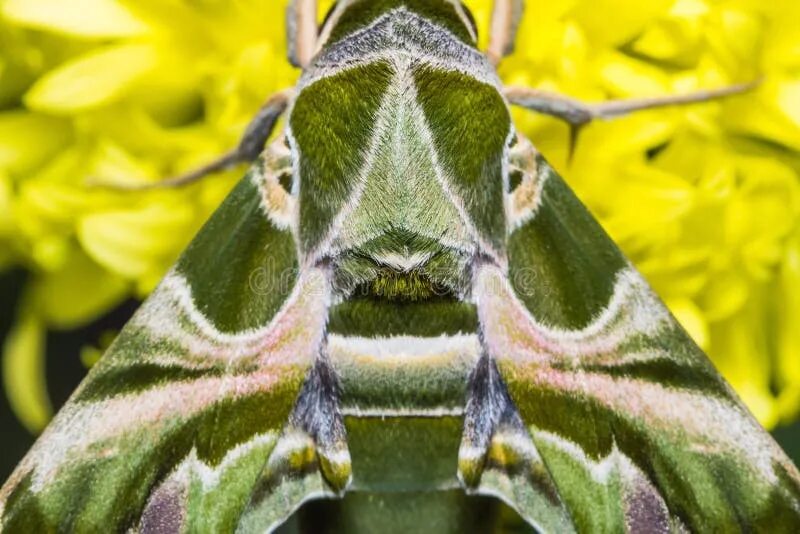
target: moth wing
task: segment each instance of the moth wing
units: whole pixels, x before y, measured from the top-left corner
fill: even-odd
[[[293,232],[266,210],[261,173],[254,169],[240,182],[192,242],[177,263],[124,329],[0,490],[0,526],[10,532],[67,531],[234,531],[256,493],[260,492],[261,518],[278,523],[309,495],[327,491],[316,469],[305,478],[277,472],[269,466],[296,465],[275,456],[298,451],[276,446],[322,340],[327,306],[327,280],[316,270],[299,271]],[[270,513],[264,513],[264,493],[272,493]]]
[[[539,526],[556,524],[542,514],[541,499],[526,501],[519,496],[530,495],[534,479],[553,489],[552,504],[563,508],[573,527],[580,532],[762,531],[767,532],[795,532],[800,524],[800,475],[791,461],[753,417],[608,236],[552,168],[539,158],[527,210],[518,210],[509,242],[509,272],[489,265],[477,269],[475,287],[485,351],[493,359],[527,435],[524,440],[493,438],[479,491],[502,495],[530,522]],[[545,470],[534,478],[530,465]]]

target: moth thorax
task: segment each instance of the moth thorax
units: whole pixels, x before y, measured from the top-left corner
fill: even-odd
[[[440,299],[458,299],[465,293],[468,282],[467,272],[468,254],[463,251],[445,246],[433,240],[402,232],[392,232],[343,253],[335,260],[334,279],[336,293],[345,298],[374,298],[392,301],[422,301]]]

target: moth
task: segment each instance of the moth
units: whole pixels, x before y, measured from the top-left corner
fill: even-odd
[[[296,86],[269,99],[234,150],[204,168],[162,184],[174,187],[245,160],[253,165],[94,368],[0,490],[2,532],[502,532],[800,532],[800,475],[556,172],[511,122],[510,104],[562,118],[576,130],[590,121],[654,107],[703,101],[743,91],[747,84],[678,97],[588,104],[531,89],[503,87],[494,67],[512,48],[522,1],[496,0],[487,52],[476,48],[476,28],[468,9],[457,0],[340,0],[318,29],[314,0],[294,0],[288,10],[290,60],[304,71]],[[281,136],[266,144],[280,116],[287,118]]]

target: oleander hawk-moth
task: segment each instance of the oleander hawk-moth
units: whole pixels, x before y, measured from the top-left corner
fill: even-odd
[[[522,2],[497,0],[487,52],[476,48],[476,28],[468,9],[456,0],[340,0],[318,28],[314,0],[294,0],[288,10],[290,60],[304,69],[297,86],[268,100],[236,149],[199,171],[165,183],[172,187],[241,161],[254,161],[250,170],[213,215],[0,490],[0,522],[3,532],[503,532],[800,532],[800,475],[556,172],[513,126],[508,105],[518,105],[563,118],[576,129],[587,122],[649,107],[704,100],[745,90],[745,85],[682,96],[591,105],[529,89],[503,87],[494,67],[511,49]],[[273,142],[265,143],[280,116],[286,117],[284,132]]]

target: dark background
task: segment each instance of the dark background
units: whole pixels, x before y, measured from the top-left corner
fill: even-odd
[[[89,344],[96,344],[102,333],[110,329],[119,329],[130,317],[138,305],[136,301],[130,300],[108,315],[83,328],[66,332],[49,332],[47,339],[46,370],[49,395],[55,408],[61,406],[78,384],[86,372],[79,356],[82,346]],[[5,481],[11,471],[33,442],[34,438],[17,420],[11,411],[6,397],[3,393],[0,397],[0,481]],[[16,306],[26,275],[22,270],[0,273],[0,340],[4,340],[12,324]],[[797,465],[800,465],[800,421],[790,426],[777,429],[772,433]]]

